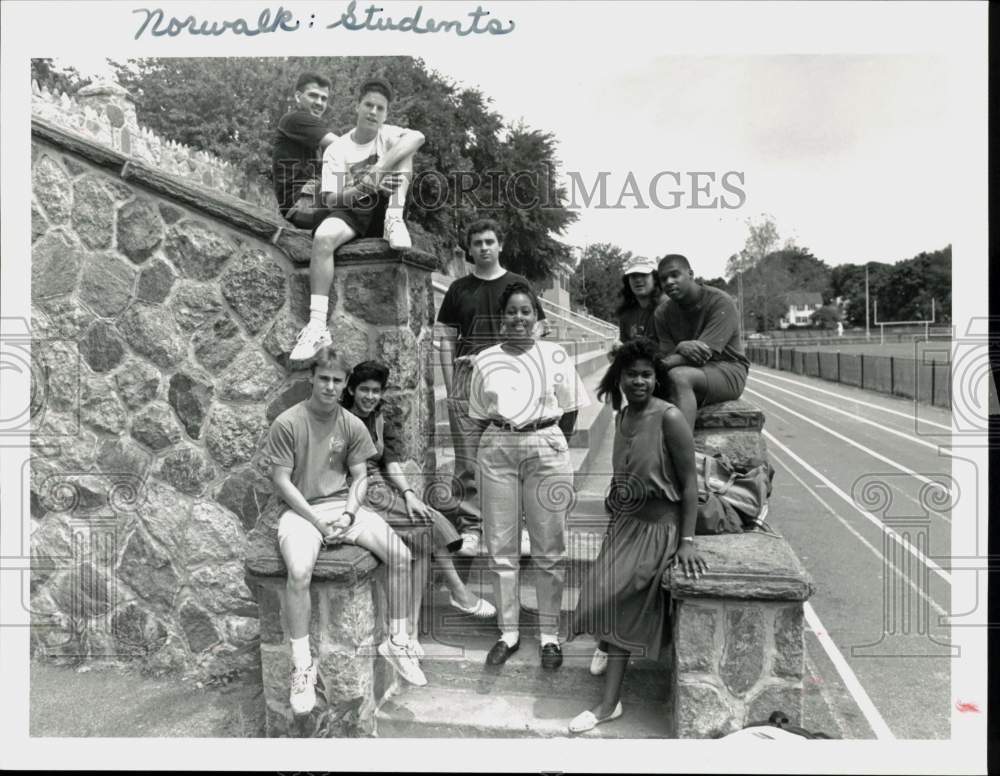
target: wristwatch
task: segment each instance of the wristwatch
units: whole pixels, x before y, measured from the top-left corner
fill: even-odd
[[[353,526],[355,521],[355,515],[353,512],[345,510],[342,514],[349,516],[349,523],[347,527],[349,528]]]

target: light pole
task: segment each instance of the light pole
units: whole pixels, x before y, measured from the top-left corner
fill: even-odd
[[[866,340],[870,339],[870,316],[869,287],[869,266],[866,262],[865,269],[865,289],[866,311]]]

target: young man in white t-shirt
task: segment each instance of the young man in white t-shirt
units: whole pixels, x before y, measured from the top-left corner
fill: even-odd
[[[322,160],[321,193],[323,205],[332,211],[314,232],[310,266],[310,321],[300,332],[290,355],[291,360],[307,360],[332,342],[327,325],[329,291],[334,275],[334,253],[340,246],[357,237],[384,237],[395,250],[410,248],[412,243],[403,219],[403,209],[413,167],[413,156],[424,143],[424,135],[416,130],[385,124],[392,93],[390,85],[382,78],[370,78],[362,84],[356,109],[357,118],[355,128],[327,146]]]

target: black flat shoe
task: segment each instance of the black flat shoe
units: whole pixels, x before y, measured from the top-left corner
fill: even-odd
[[[509,657],[511,655],[519,649],[519,641],[512,646],[510,646],[502,639],[496,642],[490,650],[486,659],[486,665],[493,666],[503,665]]]
[[[552,643],[546,643],[541,648],[541,664],[543,668],[554,670],[559,668],[562,665],[563,659],[561,648],[558,644]]]

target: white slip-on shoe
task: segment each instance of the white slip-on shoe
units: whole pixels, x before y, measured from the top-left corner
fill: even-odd
[[[623,710],[620,700],[611,714],[606,717],[598,718],[592,711],[587,710],[576,716],[569,724],[569,731],[572,733],[582,733],[590,730],[602,723],[614,720],[622,716]]]
[[[591,675],[598,676],[603,675],[606,671],[608,663],[608,653],[596,647],[589,669]]]

